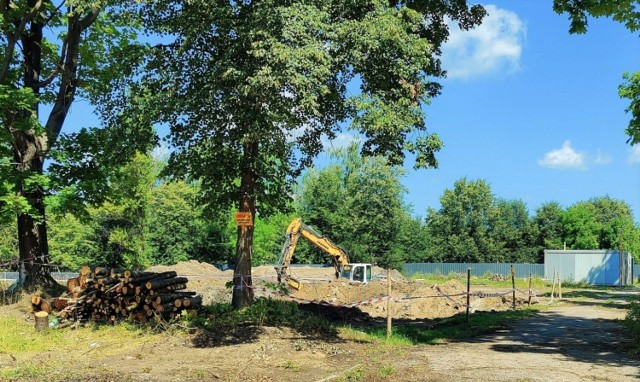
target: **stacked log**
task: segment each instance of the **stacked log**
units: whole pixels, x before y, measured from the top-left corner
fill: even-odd
[[[71,299],[54,299],[52,303],[55,307],[60,307],[58,317],[62,320],[85,322],[90,321],[112,323],[125,319],[135,322],[145,323],[151,320],[169,320],[179,316],[184,310],[195,315],[202,304],[202,298],[194,292],[185,291],[188,279],[184,277],[178,277],[175,271],[159,272],[132,271],[114,268],[97,267],[92,270],[88,267],[84,267],[80,270],[79,277],[68,280],[67,287]]]
[[[39,294],[35,294],[31,296],[31,312],[37,313],[38,312],[45,312],[49,314],[52,312],[52,307],[50,303],[48,302],[46,298]]]

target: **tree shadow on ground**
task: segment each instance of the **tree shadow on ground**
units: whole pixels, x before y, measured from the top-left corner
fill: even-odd
[[[484,336],[472,342],[496,342],[490,347],[495,351],[511,353],[518,352],[549,354],[560,354],[572,360],[592,364],[601,364],[611,366],[625,366],[640,367],[640,362],[627,357],[624,353],[631,343],[625,336],[625,332],[619,320],[573,316],[551,311],[541,312],[533,318],[519,322],[504,332]]]
[[[426,344],[432,345],[463,340],[472,337],[497,331],[506,328],[505,323],[524,318],[532,314],[532,310],[506,310],[508,311],[477,312],[470,314],[468,320],[464,312],[445,318],[392,319],[392,330],[393,334],[406,340],[415,345]],[[321,315],[338,325],[351,327],[379,338],[385,338],[387,329],[387,317],[373,317],[356,307],[351,308],[313,305],[309,305],[304,308]]]
[[[353,313],[337,310],[329,314],[327,310],[315,310],[306,308],[306,305],[298,305],[294,302],[288,302],[262,298],[257,300],[253,305],[243,310],[235,310],[228,304],[218,304],[210,306],[192,322],[192,327],[188,329],[193,333],[192,344],[196,347],[215,347],[257,342],[262,335],[269,334],[271,328],[286,328],[298,334],[302,338],[312,340],[321,340],[327,342],[341,342],[335,322]]]
[[[625,288],[618,291],[596,290],[574,290],[568,291],[563,294],[563,298],[572,300],[575,299],[586,299],[604,302],[612,300],[622,300],[630,302],[638,298],[640,292],[632,289],[626,290]]]
[[[263,328],[255,325],[248,325],[244,326],[237,326],[225,328],[208,329],[203,327],[198,327],[193,330],[193,336],[191,340],[194,347],[199,348],[205,348],[225,346],[236,345],[255,342],[259,339],[260,335],[264,333]]]

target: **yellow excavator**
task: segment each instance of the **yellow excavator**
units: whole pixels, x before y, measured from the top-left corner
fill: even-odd
[[[302,286],[301,282],[290,275],[290,264],[300,236],[304,238],[327,254],[332,257],[336,278],[342,277],[346,278],[349,282],[362,283],[368,283],[372,278],[372,265],[364,263],[349,263],[348,255],[346,251],[302,222],[299,217],[291,222],[286,231],[286,238],[278,264],[275,268],[277,273],[277,277],[279,284],[283,279],[294,289],[299,290]]]

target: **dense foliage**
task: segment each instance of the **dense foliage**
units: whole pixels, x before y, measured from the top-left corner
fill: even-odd
[[[426,219],[412,216],[410,209],[403,201],[405,190],[401,183],[402,171],[377,157],[361,157],[357,145],[334,151],[332,162],[323,168],[312,168],[301,178],[291,212],[257,217],[252,265],[275,264],[283,246],[285,229],[294,218],[298,217],[348,251],[353,262],[372,262],[382,266],[398,267],[402,262],[543,262],[543,249],[610,249],[629,251],[637,258],[640,251],[640,230],[627,203],[606,196],[579,202],[565,208],[554,202],[544,203],[531,215],[521,200],[507,200],[496,197],[486,181],[461,179],[443,193],[440,209],[428,209]],[[200,183],[160,177],[164,162],[139,153],[132,161],[118,171],[121,175],[112,179],[113,192],[107,200],[77,216],[58,208],[52,196],[49,217],[51,259],[62,270],[76,270],[83,264],[143,268],[153,264],[170,264],[191,259],[220,264],[233,264],[236,229],[230,208],[216,214],[204,208]],[[14,227],[7,223],[1,226],[0,263],[17,259],[17,240]],[[293,263],[328,263],[331,259],[304,241],[300,241]]]
[[[57,203],[77,207],[80,200],[97,202],[109,193],[108,173],[133,155],[138,148],[145,150],[154,144],[154,134],[150,124],[139,123],[136,117],[142,110],[136,106],[127,109],[136,113],[124,114],[121,105],[140,105],[130,94],[125,80],[135,76],[135,60],[141,56],[143,47],[137,42],[135,13],[130,12],[117,1],[76,0],[55,2],[50,0],[27,0],[23,1],[0,1],[0,215],[4,221],[17,221],[18,250],[26,272],[25,287],[32,288],[39,286],[55,289],[57,284],[49,275],[49,248],[45,207],[45,198],[52,193],[58,193]],[[72,134],[63,129],[68,112],[78,96],[97,106],[102,126],[76,126]]]
[[[303,221],[317,229],[348,250],[351,262],[371,262],[384,266],[398,267],[404,258],[397,244],[402,225],[401,221],[407,214],[407,210],[403,204],[403,196],[406,192],[401,183],[402,168],[388,165],[382,157],[360,157],[359,145],[353,144],[347,148],[334,151],[334,163],[324,169],[309,171],[302,182],[298,208]],[[319,254],[316,259],[326,262],[325,255]]]
[[[287,207],[295,179],[322,149],[322,137],[333,137],[346,126],[363,136],[362,154],[384,156],[389,163],[402,164],[407,152],[414,154],[416,167],[428,168],[438,165],[434,154],[443,146],[437,135],[427,131],[423,106],[441,90],[435,80],[445,75],[439,60],[441,44],[448,38],[449,22],[457,22],[463,30],[479,24],[486,13],[482,5],[468,5],[467,0],[443,0],[416,2],[371,0],[358,2],[338,0],[247,1],[159,0],[142,4],[140,8],[143,26],[147,32],[161,37],[162,41],[149,55],[140,84],[152,97],[158,119],[153,121],[167,124],[171,131],[169,139],[174,150],[169,165],[170,173],[199,179],[208,204],[215,207],[234,205],[240,212],[266,216]],[[251,271],[255,224],[237,229],[237,236],[233,304],[237,308],[251,304],[254,290],[243,287],[242,280],[251,286]],[[359,89],[347,91],[348,85]]]

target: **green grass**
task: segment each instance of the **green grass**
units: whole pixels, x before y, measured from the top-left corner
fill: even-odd
[[[4,361],[11,356],[12,362],[4,362],[0,368],[0,381],[12,381],[16,380],[25,381],[31,380],[40,381],[65,379],[66,369],[59,366],[65,362],[65,349],[73,349],[72,353],[89,359],[95,353],[105,356],[131,353],[145,342],[152,341],[168,334],[155,334],[135,326],[124,323],[113,326],[103,325],[89,326],[75,330],[69,329],[52,329],[40,331],[36,331],[33,322],[26,322],[22,319],[6,317],[0,317],[0,342]],[[50,354],[46,358],[41,356],[46,353]]]
[[[29,362],[13,368],[0,368],[0,379],[4,381],[34,381],[47,380],[52,380],[50,373],[53,371],[49,368],[46,368],[41,365],[31,362]]]
[[[349,329],[349,331],[361,331],[361,337],[372,341],[377,340],[392,346],[403,346],[423,344],[429,344],[433,345],[455,341],[467,338],[471,338],[494,332],[505,327],[508,323],[531,316],[537,312],[538,308],[527,308],[522,310],[498,312],[480,312],[470,315],[468,324],[464,315],[459,315],[434,322],[431,326],[401,325],[394,325],[391,338],[387,339],[386,328],[375,328]],[[351,333],[349,337],[353,338],[355,334]]]
[[[343,382],[361,382],[365,381],[365,371],[364,367],[360,366],[358,366],[354,368],[345,372],[342,376],[342,377],[338,379],[338,381]]]
[[[389,377],[393,374],[395,373],[395,367],[394,369],[393,365],[383,365],[378,371],[378,373],[377,373],[380,378],[385,378]]]
[[[67,342],[64,331],[56,330],[46,330],[42,332],[36,332],[33,325],[29,325],[23,321],[13,318],[0,317],[0,343],[2,343],[3,353],[18,354],[26,352],[39,352],[51,349],[53,343],[66,344]]]
[[[206,314],[197,317],[187,318],[187,323],[192,326],[199,326],[210,330],[221,331],[241,325],[270,326],[282,326],[289,327],[296,330],[310,334],[327,334],[336,333],[333,325],[323,317],[300,310],[295,302],[289,301],[283,301],[262,297],[255,299],[254,305],[237,310],[227,303],[222,303],[208,306]]]

